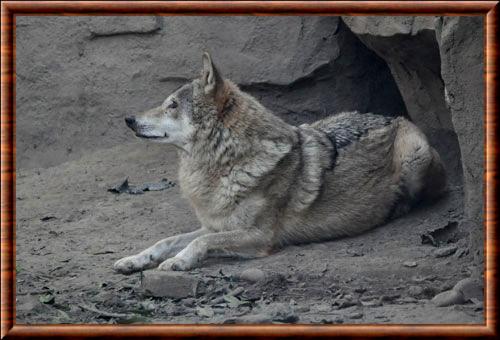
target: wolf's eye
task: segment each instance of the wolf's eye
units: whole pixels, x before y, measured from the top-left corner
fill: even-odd
[[[173,101],[166,107],[170,109],[177,108],[178,105],[176,101]]]

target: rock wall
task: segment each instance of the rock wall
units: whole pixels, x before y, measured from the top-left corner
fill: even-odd
[[[452,122],[459,140],[464,178],[465,196],[464,204],[467,217],[462,227],[471,232],[471,247],[474,251],[477,258],[482,259],[484,236],[483,222],[484,198],[483,188],[484,156],[484,60],[483,17],[444,17],[439,23],[436,30],[439,43],[442,63],[441,73],[444,81],[446,92],[446,101],[451,113]]]
[[[466,216],[460,228],[470,234],[470,247],[478,259],[482,259],[483,239],[483,175],[484,130],[483,21],[483,17],[454,17],[343,17],[343,21],[361,39],[363,43],[386,61],[397,83],[408,110],[408,114],[426,133],[445,159],[448,170],[456,184],[463,180],[465,196],[464,205]]]
[[[405,114],[406,109],[397,87],[385,62],[357,39],[338,17],[114,17],[54,17],[18,16],[16,20],[16,61],[17,167],[48,167],[76,158],[87,152],[131,140],[122,118],[158,105],[171,91],[199,74],[202,51],[209,50],[225,76],[240,84],[243,89],[259,97],[265,105],[292,123],[299,123],[346,110],[370,111],[390,115]]]

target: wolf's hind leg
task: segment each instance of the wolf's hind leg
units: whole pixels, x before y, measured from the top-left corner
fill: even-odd
[[[156,267],[159,264],[166,259],[175,255],[192,241],[198,237],[207,233],[206,229],[202,228],[192,232],[169,237],[158,242],[152,246],[135,255],[126,257],[119,260],[114,264],[114,270],[119,273],[128,275],[135,272]]]
[[[245,258],[250,258],[261,257],[267,255],[271,244],[271,240],[260,233],[252,232],[245,230],[236,230],[224,232],[208,234],[198,237],[190,243],[180,252],[174,257],[168,259],[159,266],[159,270],[170,270],[185,271],[200,266],[203,260],[209,257],[228,257],[226,256]]]

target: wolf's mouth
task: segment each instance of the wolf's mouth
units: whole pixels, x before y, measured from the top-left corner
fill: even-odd
[[[150,136],[139,133],[136,133],[135,135],[140,138],[149,139],[158,139],[167,138],[168,136],[166,132],[164,135],[165,136]]]

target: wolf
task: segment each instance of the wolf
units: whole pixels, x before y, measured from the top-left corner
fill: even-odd
[[[441,160],[435,149],[430,146],[425,136],[412,122],[402,117],[387,117],[370,113],[346,112],[334,115],[310,124],[292,126],[276,116],[250,95],[242,91],[230,80],[223,78],[208,53],[203,53],[201,76],[172,93],[161,105],[134,117],[126,117],[125,122],[138,138],[177,146],[180,161],[178,177],[182,194],[188,199],[201,225],[198,230],[166,238],[137,254],[118,260],[113,267],[118,273],[127,274],[156,267],[160,270],[186,271],[201,265],[206,258],[226,256],[244,258],[253,258],[265,256],[287,245],[331,240],[338,237],[358,234],[380,225],[405,213],[419,201],[438,198],[446,191],[446,174]]]

